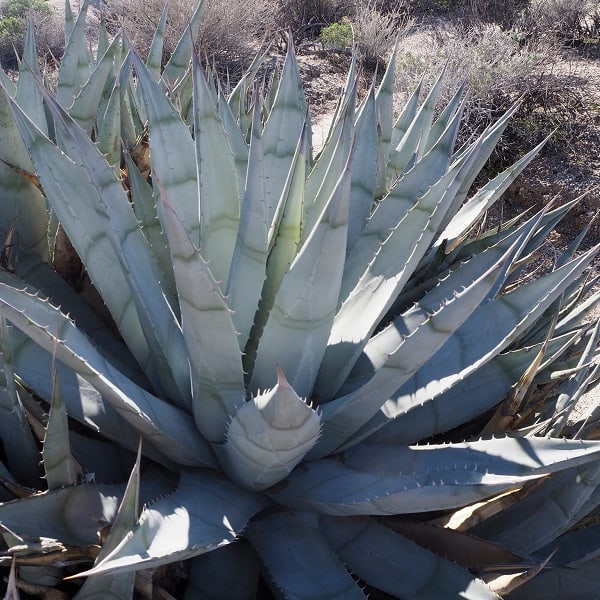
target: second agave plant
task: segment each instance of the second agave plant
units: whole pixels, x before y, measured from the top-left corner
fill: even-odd
[[[598,596],[600,475],[597,409],[574,427],[573,406],[594,378],[599,329],[586,316],[599,299],[585,273],[597,250],[578,253],[579,238],[540,277],[524,277],[532,257],[571,204],[513,220],[482,234],[480,219],[541,148],[537,148],[474,192],[472,187],[515,109],[462,147],[455,146],[463,107],[462,91],[438,110],[439,81],[421,102],[420,88],[393,119],[394,56],[378,88],[359,101],[353,64],[323,149],[313,157],[310,119],[291,42],[281,73],[266,88],[260,87],[260,57],[228,97],[192,53],[202,6],[164,69],[160,65],[166,8],[145,63],[121,35],[111,40],[101,29],[98,52],[91,55],[85,39],[86,3],[76,21],[66,7],[68,41],[54,93],[43,87],[31,31],[16,84],[3,75],[0,96],[0,229],[6,241],[0,278],[0,440],[0,528],[10,599],[21,589],[40,594],[52,589],[80,599],[149,597],[151,587],[178,598],[366,598],[557,598]]]

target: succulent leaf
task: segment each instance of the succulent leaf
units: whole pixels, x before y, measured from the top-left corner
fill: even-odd
[[[132,62],[138,78],[138,85],[147,114],[150,139],[150,149],[152,160],[152,172],[161,182],[196,246],[200,245],[199,203],[197,173],[194,142],[186,125],[173,105],[165,95],[160,86],[136,54],[132,53]]]
[[[188,26],[183,32],[179,40],[162,73],[161,81],[167,86],[173,87],[177,81],[181,79],[188,70],[194,47],[197,38],[204,6],[205,0],[199,0],[189,22]]]
[[[180,313],[177,298],[176,288],[167,238],[164,234],[158,215],[156,203],[157,198],[152,187],[144,177],[131,157],[130,153],[125,153],[125,163],[127,167],[127,173],[134,212],[142,230],[148,242],[148,246],[152,253],[158,269],[159,281],[169,304],[179,319]]]
[[[366,596],[325,541],[319,529],[317,517],[311,512],[276,512],[262,517],[250,523],[247,535],[263,561],[275,587],[289,599],[309,599],[317,596],[325,598],[346,598],[350,600],[364,600]],[[311,556],[311,561],[305,561],[306,556]],[[282,536],[281,531],[286,531],[286,535]]]
[[[141,451],[142,443],[140,438],[137,457],[131,473],[116,515],[96,560],[95,564],[101,561],[117,547],[121,540],[137,522],[138,515]],[[87,579],[76,595],[77,600],[93,599],[103,596],[108,598],[112,595],[115,599],[128,598],[133,595],[135,576],[135,571],[123,573],[111,574]]]
[[[155,31],[152,40],[148,53],[146,64],[148,70],[156,81],[160,81],[163,50],[165,29],[169,8],[169,1],[165,2],[165,3]]]
[[[385,239],[376,242],[377,248],[362,273],[360,268],[355,270],[359,278],[345,276],[340,297],[343,302],[336,315],[316,386],[321,401],[328,401],[333,397],[356,362],[364,345],[388,310],[396,297],[410,277],[433,240],[446,211],[453,199],[453,190],[462,182],[462,174],[468,167],[468,161],[459,169],[448,172],[423,194],[395,225],[396,221],[388,222],[385,226]],[[356,242],[353,251],[361,252],[360,241]],[[370,232],[367,225],[362,236],[368,236]],[[399,256],[404,257],[402,262],[397,260]],[[348,263],[353,259],[350,255]]]
[[[380,410],[382,398],[392,396],[400,384],[410,380],[435,351],[445,345],[454,333],[480,303],[496,280],[505,260],[504,256],[490,268],[486,273],[482,274],[460,292],[453,291],[451,296],[443,300],[441,304],[435,303],[428,309],[412,331],[405,331],[401,318],[393,322],[380,334],[385,341],[384,359],[380,367],[368,381],[359,388],[322,405],[323,417],[323,435],[312,456],[324,456],[342,445]]]
[[[62,488],[34,495],[14,501],[0,504],[0,519],[3,525],[21,536],[36,538],[43,537],[59,540],[67,546],[86,546],[98,543],[97,529],[99,521],[112,522],[116,514],[123,491],[123,485],[94,484],[90,483],[71,487]]]
[[[301,224],[301,244],[303,244],[318,223],[325,208],[337,184],[341,173],[346,169],[349,158],[352,152],[355,138],[355,127],[354,123],[355,117],[354,105],[348,102],[342,115],[319,158],[306,180],[303,198],[303,214]]]
[[[96,431],[101,431],[104,437],[121,446],[133,450],[136,446],[135,441],[139,435],[133,427],[126,423],[103,397],[86,380],[64,365],[58,363],[56,367],[62,382],[63,394],[69,416]],[[52,392],[51,378],[52,368],[52,351],[47,352],[19,331],[13,331],[10,336],[15,338],[13,362],[15,372],[18,372],[29,388],[40,397],[51,398]],[[147,443],[144,452],[160,462],[162,456]],[[11,439],[3,434],[2,439],[6,442]]]
[[[353,152],[352,178],[348,229],[347,252],[349,252],[365,227],[367,220],[373,208],[377,175],[377,120],[375,96],[373,88],[357,115],[355,127],[356,134]]]
[[[406,447],[384,444],[363,444],[345,453],[340,460],[329,458],[305,463],[302,469],[297,469],[286,479],[269,491],[269,495],[280,503],[295,509],[307,509],[334,516],[355,515],[384,515],[414,513],[453,508],[475,502],[521,485],[525,482],[550,473],[594,461],[600,449],[600,443],[538,438],[500,438],[442,446],[422,446]]]
[[[39,452],[31,431],[27,422],[25,410],[21,402],[15,380],[13,347],[14,341],[14,333],[4,318],[0,318],[0,415],[0,439],[4,448],[6,464],[20,482],[34,488],[39,482]]]
[[[207,600],[220,600],[225,596],[230,600],[248,600],[254,598],[260,574],[260,560],[250,545],[245,540],[238,540],[215,550],[190,559],[190,571],[188,583],[184,595],[184,600],[195,600],[200,597]]]
[[[233,542],[252,516],[263,507],[264,501],[258,496],[242,490],[214,471],[198,470],[193,472],[183,473],[179,487],[173,494],[156,502],[142,511],[137,526],[126,535],[116,548],[90,570],[78,575],[93,575],[126,572],[142,568],[155,567],[201,554]]]
[[[553,558],[553,564],[578,567],[586,562],[598,557],[600,549],[598,547],[598,534],[600,530],[600,525],[592,521],[591,523],[579,528],[570,531],[562,535],[537,551],[536,556],[546,556],[555,551]]]
[[[530,493],[527,497],[498,514],[471,529],[472,534],[503,544],[510,540],[510,547],[518,552],[531,553],[545,546],[569,529],[585,515],[581,509],[585,506],[588,512],[591,507],[585,504],[600,484],[600,466],[592,463],[569,469],[550,478]]]
[[[537,576],[530,582],[519,588],[512,593],[510,598],[517,600],[579,600],[583,598],[595,598],[600,592],[600,560],[596,558],[578,566],[576,570],[555,569],[549,570]]]
[[[450,123],[455,119],[457,114],[462,114],[464,110],[466,101],[464,94],[466,86],[466,80],[458,88],[452,97],[436,118],[430,129],[430,131],[427,137],[427,142],[424,148],[424,153],[427,153],[436,143],[447,129]],[[456,153],[452,156],[457,156]]]
[[[303,91],[293,44],[290,36],[288,43],[288,49],[285,60],[273,107],[264,125],[263,136],[264,158],[269,165],[270,175],[266,189],[266,196],[268,223],[272,223],[292,163],[298,140],[303,132],[307,111],[306,100]]]
[[[244,401],[245,393],[241,353],[230,310],[218,284],[205,261],[190,239],[163,189],[162,194],[162,219],[167,235],[171,252],[181,311],[183,333],[192,370],[193,415],[198,428],[209,441],[221,443],[224,439],[227,420]]]
[[[390,152],[395,149],[404,137],[415,118],[419,109],[419,104],[422,88],[423,81],[421,80],[411,94],[394,123],[392,132]],[[390,160],[386,166],[387,172],[387,178],[391,181],[397,179],[398,175],[391,172],[392,164]]]
[[[368,437],[374,441],[410,444],[450,430],[490,410],[504,399],[528,367],[539,350],[539,346],[519,348],[520,349],[498,355],[470,375],[459,381],[445,391],[433,391],[430,385],[426,385],[408,394],[398,393],[393,400],[386,402],[378,414],[358,432],[352,442]],[[548,351],[563,347],[575,338],[572,334],[552,341]]]
[[[334,319],[345,254],[339,251],[346,244],[351,180],[350,159],[322,215],[320,222],[314,229],[282,280],[259,343],[250,386],[251,390],[268,387],[273,384],[272,365],[279,363],[299,396],[308,397],[313,387]]]
[[[394,596],[414,600],[436,600],[440,598],[461,597],[485,600],[500,600],[498,596],[482,581],[472,576],[468,571],[449,561],[442,558],[371,519],[365,518],[341,519],[321,518],[321,527],[326,539],[344,563],[351,571],[374,587]],[[370,554],[363,550],[367,547],[376,550]]]
[[[121,94],[119,86],[115,85],[111,92],[105,109],[99,117],[97,140],[98,149],[106,158],[108,164],[112,166],[117,176],[119,175],[121,160],[121,134],[120,130],[121,120],[120,116],[121,104]]]
[[[77,163],[66,160],[63,154],[48,139],[32,128],[24,114],[15,107],[15,118],[28,142],[28,148],[39,171],[46,193],[50,197],[63,225],[76,241],[77,253],[83,257],[93,280],[102,292],[109,308],[134,348],[150,380],[160,389],[164,387],[170,397],[185,399],[189,389],[189,374],[185,365],[185,353],[181,331],[160,287],[155,267],[146,242],[124,193],[112,170],[93,143],[50,97],[45,99],[53,113],[56,126],[65,143],[76,157]],[[78,202],[85,188],[89,204]],[[81,187],[72,188],[72,181],[77,181]]]
[[[69,0],[65,0],[66,11],[65,15],[65,33],[67,37],[67,44],[62,58],[57,85],[56,100],[62,107],[69,108],[84,85],[89,79],[93,69],[93,63],[86,39],[85,32],[87,12],[90,5],[90,0],[85,0],[81,5],[77,18],[71,28],[68,24],[69,14],[73,17],[70,6]]]
[[[233,154],[236,170],[239,196],[243,198],[245,193],[247,174],[251,174],[248,164],[249,156],[249,147],[229,104],[222,91],[219,91],[218,108],[222,123],[228,138],[230,148]]]
[[[409,397],[420,389],[434,395],[446,391],[472,373],[505,348],[537,318],[541,315],[560,293],[566,282],[575,278],[594,252],[590,255],[584,255],[557,270],[478,307],[464,325],[458,328],[441,349],[428,360],[409,381],[392,395],[389,409],[393,412],[394,399],[405,398],[410,403]],[[488,349],[483,349],[483,339]]]
[[[47,481],[48,489],[52,490],[65,486],[72,486],[77,484],[82,473],[82,469],[72,454],[69,439],[67,415],[58,374],[55,369],[53,376],[53,394],[43,445],[42,453],[45,476]]]
[[[377,159],[377,186],[375,192],[375,197],[381,198],[387,191],[386,172],[386,167],[389,156],[393,131],[393,98],[395,78],[395,70],[398,47],[396,46],[390,57],[380,85],[377,91],[375,98],[377,126],[374,130],[378,133],[378,151],[375,155]]]
[[[465,202],[440,235],[435,245],[445,242],[450,252],[469,230],[497,200],[522,171],[540,151],[545,143],[544,141],[507,169],[499,174],[478,190],[469,200]]]
[[[393,232],[395,227],[399,228],[416,204],[416,199],[424,197],[428,190],[446,173],[455,131],[450,127],[444,136],[421,160],[418,164],[397,179],[381,203],[379,203],[368,220],[362,233],[348,257],[346,262],[340,302],[344,302],[360,280],[382,245]]]
[[[443,73],[442,71],[433,86],[431,87],[425,100],[408,126],[407,130],[398,141],[395,147],[390,149],[388,170],[391,168],[394,175],[391,179],[396,179],[424,154],[429,133],[433,119],[434,111],[440,92]]]
[[[204,77],[198,60],[193,59],[194,130],[200,201],[200,250],[204,258],[209,262],[212,273],[225,286],[228,279],[231,260],[235,247],[240,216],[240,200],[237,183],[234,156],[229,147],[228,138],[215,105],[213,96]]]
[[[38,257],[42,260],[48,260],[49,256],[47,235],[48,213],[44,198],[35,184],[36,177],[30,177],[34,169],[24,143],[13,120],[10,105],[11,94],[3,83],[0,92],[0,184],[4,190],[0,220],[0,239],[3,245],[11,240],[24,252]]]
[[[248,159],[248,175],[246,179],[244,197],[240,209],[239,225],[226,291],[233,314],[233,318],[236,329],[239,333],[239,341],[241,350],[246,347],[259,305],[266,276],[269,241],[268,237],[269,231],[265,193],[265,183],[267,175],[260,128],[260,102],[257,94]]]
[[[115,76],[115,63],[119,58],[120,54],[121,40],[120,36],[116,36],[111,43],[96,65],[88,81],[77,96],[68,111],[70,115],[89,135],[94,128],[101,101],[104,99],[104,90],[112,86],[112,80]],[[29,116],[29,111],[25,111]]]
[[[302,459],[315,443],[320,433],[320,420],[318,414],[300,398],[286,379],[281,369],[277,367],[278,382],[272,389],[259,394],[241,406],[232,418],[227,429],[227,440],[222,448],[217,448],[220,461],[224,469],[233,479],[249,489],[258,490],[265,489],[287,476]]]
[[[214,466],[214,460],[209,448],[194,426],[191,417],[180,409],[147,392],[126,377],[107,361],[70,320],[46,302],[5,284],[0,284],[1,309],[10,321],[50,353],[56,352],[56,357],[90,382],[114,407],[120,415],[142,433],[168,457],[192,465]]]
[[[35,40],[35,35],[33,19],[30,15],[27,20],[27,26],[23,54],[19,68],[19,74],[15,99],[40,130],[47,134],[48,130],[48,125],[45,112],[44,111],[42,95],[36,81],[41,81],[41,74],[38,62],[38,55]]]

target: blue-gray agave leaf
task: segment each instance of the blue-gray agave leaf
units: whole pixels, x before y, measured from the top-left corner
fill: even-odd
[[[34,438],[27,422],[26,415],[15,380],[14,347],[14,332],[12,327],[8,325],[4,318],[0,318],[0,437],[5,455],[4,460],[12,473],[22,484],[34,487],[39,483],[40,472],[39,465],[39,452]]]
[[[550,473],[594,461],[600,452],[600,443],[547,438],[500,438],[459,444],[402,447],[389,444],[362,444],[336,458],[307,462],[268,493],[277,501],[292,508],[308,509],[331,515],[383,515],[412,513],[454,508],[476,502],[521,485],[525,482]]]
[[[255,596],[261,568],[260,560],[256,553],[247,541],[242,540],[237,541],[191,559],[189,577],[184,596],[184,600],[196,600],[200,598],[207,600],[220,600],[225,597],[229,600],[252,600]]]
[[[301,399],[287,381],[282,371],[277,368],[278,381],[274,388],[259,394],[241,406],[228,425],[226,444],[218,450],[220,461],[228,474],[245,487],[257,490],[265,489],[287,476],[302,459],[315,443],[320,433],[320,419],[317,413]]]
[[[531,581],[514,591],[510,596],[510,600],[573,600],[594,599],[600,596],[600,559],[595,558],[580,565],[575,569],[552,569],[540,574]]]
[[[111,525],[110,530],[95,561],[96,564],[103,560],[119,544],[121,540],[137,522],[139,497],[141,449],[142,444],[140,439],[137,457],[115,518]],[[78,600],[92,600],[100,597],[117,600],[132,596],[134,587],[135,571],[112,574],[87,579],[75,597]]]
[[[82,473],[82,469],[71,452],[67,415],[60,382],[56,369],[53,374],[53,390],[51,406],[43,444],[42,458],[48,489],[56,489],[63,486],[76,485]]]
[[[90,570],[79,575],[92,575],[124,572],[142,568],[150,568],[196,556],[233,542],[246,525],[249,519],[266,504],[260,496],[242,490],[215,471],[198,470],[182,474],[180,486],[174,493],[146,508],[141,514],[137,526],[128,532],[116,548]]]
[[[190,415],[141,388],[118,371],[94,346],[69,319],[46,301],[5,284],[0,284],[0,303],[3,312],[9,320],[50,353],[54,353],[58,359],[89,381],[114,407],[122,417],[150,439],[152,444],[177,461],[183,460],[190,465],[214,466],[214,459],[208,446],[194,425]],[[166,434],[170,429],[172,434]]]
[[[193,415],[198,428],[208,441],[221,443],[224,438],[227,419],[243,401],[245,395],[241,353],[230,310],[219,285],[197,247],[193,243],[167,196],[167,192],[158,181],[162,198],[160,215],[169,241],[182,318],[182,327],[192,372]]]
[[[482,581],[476,578],[467,571],[450,561],[442,558],[372,519],[366,518],[350,518],[335,519],[324,517],[321,521],[321,528],[328,542],[349,570],[374,587],[394,596],[408,600],[438,600],[442,598],[461,597],[476,600],[500,600],[498,596]],[[373,553],[363,551],[367,547],[374,549]]]
[[[319,529],[317,515],[309,512],[289,512],[285,511],[265,515],[251,523],[246,535],[261,557],[275,588],[281,592],[284,597],[297,599],[322,597],[327,598],[343,598],[349,600],[365,600],[366,596],[323,537]],[[307,562],[306,557],[312,558]]]

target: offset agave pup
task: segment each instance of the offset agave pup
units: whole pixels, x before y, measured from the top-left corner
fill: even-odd
[[[474,226],[537,152],[537,148],[474,193],[468,192],[514,111],[510,111],[472,143],[455,148],[463,103],[460,92],[434,117],[439,81],[420,104],[418,89],[396,120],[392,119],[393,56],[380,86],[357,104],[354,65],[323,149],[313,158],[310,121],[291,43],[282,71],[266,93],[253,83],[262,59],[258,59],[228,98],[192,55],[201,6],[165,69],[160,68],[166,8],[145,64],[120,35],[111,41],[102,29],[96,56],[90,54],[84,35],[86,3],[75,21],[66,3],[67,46],[54,95],[42,86],[31,30],[16,85],[3,75],[0,99],[0,224],[6,243],[0,275],[1,389],[0,523],[10,599],[22,589],[41,595],[53,586],[76,598],[130,598],[175,577],[169,588],[177,598],[276,598],[499,598],[599,597],[600,442],[584,440],[598,435],[598,410],[593,409],[582,427],[566,427],[575,402],[593,379],[599,329],[583,319],[599,298],[584,274],[597,249],[576,255],[578,240],[541,277],[524,279],[522,270],[570,205],[547,211],[476,236]],[[102,321],[83,295],[66,282],[65,237],[70,241],[112,319]],[[156,569],[174,562],[184,569]]]

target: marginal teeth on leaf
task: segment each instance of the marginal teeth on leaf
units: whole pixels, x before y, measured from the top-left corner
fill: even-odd
[[[225,445],[218,448],[219,457],[225,469],[231,477],[243,485],[252,489],[264,489],[276,483],[289,474],[316,442],[320,433],[320,416],[300,398],[287,381],[281,369],[277,367],[277,383],[274,388],[259,394],[241,406],[229,423]]]

